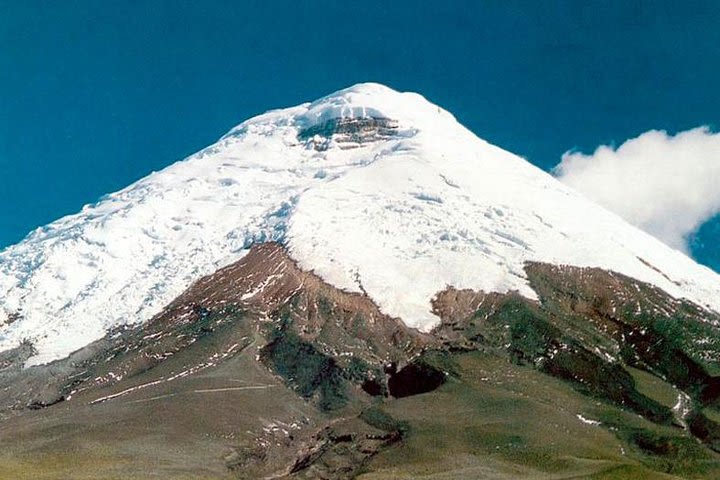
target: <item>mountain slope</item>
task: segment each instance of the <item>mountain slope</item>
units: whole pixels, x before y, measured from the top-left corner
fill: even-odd
[[[524,269],[539,302],[517,295],[445,288],[432,303],[441,324],[426,335],[380,312],[366,295],[341,291],[298,267],[282,246],[271,242],[253,246],[244,258],[197,281],[156,316],[144,324],[118,329],[62,360],[25,369],[5,351],[0,358],[0,478],[328,478],[521,478],[716,478],[720,469],[720,330],[717,315],[671,297],[654,287],[608,271],[532,263]]]
[[[408,326],[429,330],[441,321],[432,311],[431,299],[447,286],[489,292],[519,291],[524,297],[537,298],[523,269],[527,261],[594,267],[615,271],[654,285],[676,297],[685,297],[703,307],[720,312],[720,277],[587,200],[522,159],[478,139],[443,110],[415,94],[399,93],[377,84],[360,84],[309,104],[267,113],[242,123],[214,145],[69,216],[31,233],[23,242],[0,252],[0,349],[8,350],[29,339],[37,352],[26,364],[31,365],[53,361],[101,337],[113,326],[143,322],[159,312],[195,280],[243,257],[252,244],[270,240],[282,242],[303,269],[313,271],[332,285],[351,292],[366,293],[385,314],[402,319]]]

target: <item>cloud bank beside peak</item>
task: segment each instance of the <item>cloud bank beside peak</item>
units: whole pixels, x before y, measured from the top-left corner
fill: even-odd
[[[599,146],[591,156],[571,151],[565,153],[553,173],[562,181],[673,247],[688,252],[688,238],[699,229],[702,224],[720,212],[720,133],[714,133],[706,126],[678,133],[672,137],[664,131],[652,130],[626,141],[616,149],[610,146]]]

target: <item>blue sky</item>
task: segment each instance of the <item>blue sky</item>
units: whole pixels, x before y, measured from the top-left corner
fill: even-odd
[[[481,137],[521,155],[547,171],[560,162],[563,153],[572,149],[590,153],[600,144],[617,145],[652,128],[674,133],[702,125],[717,126],[720,109],[720,6],[714,1],[521,2],[517,1],[309,1],[78,1],[4,1],[0,34],[0,246],[16,242],[31,230],[190,154],[212,142],[241,120],[271,108],[298,104],[361,81],[378,81],[397,89],[417,91],[448,110]],[[720,271],[720,220],[704,225],[691,243],[693,256]]]

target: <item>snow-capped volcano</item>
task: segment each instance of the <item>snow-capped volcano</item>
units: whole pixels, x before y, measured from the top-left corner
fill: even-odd
[[[359,84],[311,103],[266,113],[240,124],[212,146],[70,215],[31,233],[24,241],[0,253],[0,350],[10,349],[29,338],[39,353],[28,363],[42,363],[63,357],[105,334],[109,327],[148,320],[197,279],[242,257],[253,243],[275,240],[285,245],[299,265],[342,289],[366,293],[385,313],[402,319],[407,325],[427,330],[439,321],[431,310],[431,299],[446,286],[503,292],[513,290],[533,299],[524,271],[525,261],[598,267],[622,273],[720,312],[720,276],[623,221],[520,158],[476,137],[445,111],[414,93],[399,93],[379,84]]]

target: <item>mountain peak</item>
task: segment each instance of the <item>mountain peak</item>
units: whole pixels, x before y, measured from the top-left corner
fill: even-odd
[[[335,92],[313,101],[294,107],[271,111],[245,121],[231,131],[228,135],[234,135],[245,132],[249,129],[264,129],[288,126],[295,126],[302,131],[322,128],[330,124],[358,122],[371,119],[390,121],[405,129],[461,128],[451,114],[416,93],[410,92],[400,92],[378,83],[360,83]]]
[[[311,124],[321,123],[330,119],[343,118],[386,118],[410,124],[424,125],[442,120],[447,121],[455,119],[447,112],[433,104],[417,93],[409,92],[399,92],[381,84],[375,83],[360,83],[324,97],[309,104],[306,113],[301,117]]]
[[[37,231],[20,243],[0,252],[0,350],[11,349],[28,340],[38,352],[28,363],[43,363],[62,357],[105,335],[109,328],[149,320],[198,278],[242,258],[253,245],[274,240],[284,246],[303,270],[312,271],[335,287],[369,296],[385,314],[402,319],[408,326],[428,331],[439,323],[430,301],[447,286],[492,292],[517,291],[527,298],[537,298],[526,277],[525,264],[529,261],[608,269],[656,286],[671,294],[720,312],[720,277],[596,205],[522,159],[474,136],[448,113],[415,93],[400,93],[380,84],[358,84],[310,103],[266,113],[242,123],[210,147]]]

